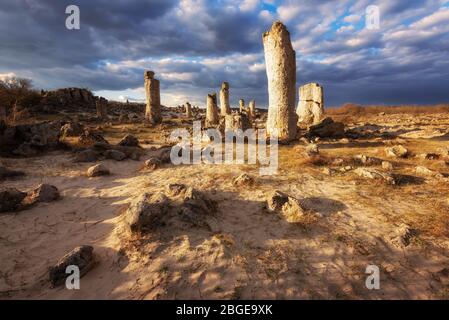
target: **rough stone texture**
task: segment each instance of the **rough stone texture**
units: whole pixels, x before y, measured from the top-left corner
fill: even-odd
[[[190,103],[188,102],[186,102],[185,107],[185,112],[186,118],[192,118],[193,114],[192,113],[192,108]]]
[[[382,168],[386,170],[393,170],[394,168],[392,163],[387,161],[382,161]]]
[[[221,86],[220,93],[220,112],[222,116],[225,116],[231,113],[231,111],[229,99],[229,83],[227,82],[223,82]]]
[[[216,95],[215,93],[213,94],[209,94],[207,95],[206,118],[206,125],[207,127],[214,126],[219,124],[219,118],[216,101]]]
[[[144,164],[147,169],[155,170],[156,169],[161,165],[161,161],[157,158],[155,157],[149,158],[151,159],[146,160]]]
[[[97,164],[97,165],[90,167],[87,171],[87,176],[90,177],[96,177],[100,176],[109,175],[110,173],[109,169],[102,164]]]
[[[121,146],[134,147],[138,147],[139,145],[139,140],[134,136],[130,134],[129,134],[122,138],[121,141],[117,144]]]
[[[182,195],[183,193],[184,195],[187,190],[187,186],[183,184],[169,184],[167,187],[167,193],[172,196],[176,197]]]
[[[245,111],[245,103],[244,99],[240,99],[239,102],[239,112],[241,113]]]
[[[255,100],[251,100],[249,103],[248,114],[250,118],[250,119],[254,119],[256,115],[256,104]]]
[[[392,147],[387,147],[385,150],[385,152],[388,157],[403,158],[407,157],[408,155],[408,150],[404,147],[401,145],[397,145]]]
[[[108,102],[105,98],[101,97],[100,98],[96,100],[96,105],[97,115],[99,118],[104,120],[107,119],[107,112]]]
[[[59,199],[60,197],[59,191],[58,191],[57,187],[47,184],[40,184],[38,187],[28,193],[27,197],[28,203],[45,202],[51,202]]]
[[[426,167],[422,166],[417,166],[415,170],[416,170],[416,174],[420,175],[421,176],[426,176],[442,178],[444,176],[440,172],[432,170]]]
[[[94,264],[93,253],[93,247],[91,246],[84,245],[75,248],[70,252],[63,257],[53,266],[49,268],[49,279],[53,287],[64,283],[69,274],[66,273],[66,268],[71,265],[75,265],[79,268],[81,277],[85,275],[89,271],[93,268]]]
[[[160,83],[158,79],[154,79],[154,71],[145,71],[144,77],[144,81],[146,94],[146,106],[145,117],[150,123],[154,124],[158,124],[162,122],[161,108],[160,95]]]
[[[20,191],[14,188],[0,188],[0,212],[5,212],[17,210],[21,205],[22,200],[26,197],[26,193]]]
[[[324,119],[317,124],[310,126],[307,135],[310,139],[312,137],[329,138],[338,138],[344,136],[345,133],[344,124],[339,122],[335,122],[330,117]]]
[[[305,213],[305,211],[301,204],[299,200],[284,193],[276,190],[270,193],[267,197],[267,208],[269,211],[276,212],[282,215],[286,220],[288,222],[292,223],[299,222]]]
[[[250,186],[254,184],[254,178],[249,175],[245,173],[243,173],[233,180],[233,184],[236,186]]]
[[[60,135],[62,139],[63,139],[67,137],[75,137],[81,135],[84,131],[84,127],[77,122],[71,122],[67,123],[61,127]]]
[[[81,146],[82,145],[90,146],[96,143],[103,143],[108,144],[108,142],[101,134],[97,133],[95,133],[89,130],[85,130],[83,134],[78,138],[78,142]]]
[[[307,145],[305,151],[307,156],[311,157],[319,155],[319,148],[317,144],[312,143],[312,144]]]
[[[96,151],[91,149],[87,149],[77,153],[75,156],[74,162],[95,162],[99,159],[100,155],[100,153]]]
[[[271,211],[277,211],[281,210],[283,205],[288,201],[288,195],[280,191],[275,191],[271,192],[267,197],[267,209]]]
[[[405,247],[409,246],[414,237],[416,237],[418,234],[417,230],[412,228],[409,226],[405,224],[400,224],[397,229],[395,233],[396,234],[392,236],[392,242],[401,247]]]
[[[126,213],[126,222],[131,232],[141,232],[146,230],[150,230],[160,225],[161,220],[167,213],[169,209],[169,202],[167,198],[164,194],[160,193],[153,194],[145,193],[132,202]]]
[[[190,222],[199,226],[203,224],[197,220],[198,215],[207,215],[212,214],[216,212],[218,208],[216,201],[212,200],[205,194],[191,187],[189,187],[185,192],[183,205],[181,210],[181,214]]]
[[[316,83],[309,83],[299,88],[299,99],[298,106],[296,112],[298,116],[298,124],[302,123],[307,124],[316,124],[320,122],[323,116],[324,112],[324,100],[323,87]]]
[[[244,131],[251,128],[251,124],[246,114],[242,113],[240,114],[231,114],[226,116],[225,119],[225,130],[228,131],[226,130],[234,131],[239,129],[243,131]]]
[[[40,110],[49,112],[54,111],[69,110],[73,111],[80,110],[92,110],[95,106],[95,98],[91,91],[86,89],[78,88],[63,88],[58,90],[50,91],[45,91],[41,92],[42,99],[37,107]]]
[[[372,179],[379,179],[383,180],[388,184],[394,185],[396,182],[393,176],[388,173],[382,172],[375,169],[367,168],[357,168],[354,172],[358,175],[365,178]]]
[[[123,153],[123,152],[116,150],[108,150],[104,152],[104,155],[106,159],[110,159],[118,161],[121,161],[127,158],[126,154]]]
[[[296,84],[296,54],[292,47],[288,30],[281,22],[278,21],[273,23],[271,29],[263,34],[263,41],[267,76],[268,80],[269,102],[269,106],[267,122],[266,126],[268,135],[273,134],[278,129],[279,142],[287,142],[292,140],[296,137],[297,125],[297,121],[295,112]]]

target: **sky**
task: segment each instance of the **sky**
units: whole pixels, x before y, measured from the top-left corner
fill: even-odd
[[[238,99],[255,100],[257,107],[266,108],[268,99],[267,82],[263,50],[262,35],[276,19],[282,21],[288,28],[296,54],[297,86],[316,81],[324,86],[325,106],[337,106],[345,103],[376,104],[433,104],[449,102],[449,0],[292,0],[94,0],[0,0],[0,80],[13,76],[31,78],[36,88],[51,89],[66,87],[85,87],[108,99],[138,101],[144,101],[143,70],[153,70],[160,81],[162,105],[171,106],[182,105],[188,100],[194,105],[205,106],[207,93],[218,92],[222,81],[230,82],[231,106],[238,106]],[[66,29],[67,5],[77,5],[80,10],[80,30]],[[372,28],[372,11],[366,9],[375,5],[379,12],[379,28]]]

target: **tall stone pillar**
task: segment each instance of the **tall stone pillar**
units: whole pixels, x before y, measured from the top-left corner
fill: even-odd
[[[97,117],[98,117],[104,120],[107,118],[107,101],[105,98],[101,97],[95,101],[97,113]]]
[[[220,91],[220,112],[222,116],[224,116],[231,113],[230,105],[229,100],[229,83],[227,82],[223,82]]]
[[[255,117],[256,113],[256,107],[255,100],[251,100],[249,103],[249,115],[252,120]]]
[[[161,108],[160,97],[160,83],[158,79],[154,79],[154,71],[145,71],[144,78],[145,82],[146,100],[146,106],[145,117],[149,122],[153,124],[157,124],[162,122]]]
[[[298,124],[302,123],[307,125],[319,123],[323,117],[324,111],[324,100],[323,87],[316,83],[309,83],[299,88],[299,99],[298,106],[296,112],[298,116]]]
[[[296,86],[296,54],[292,47],[288,30],[281,22],[278,21],[273,23],[271,29],[263,34],[263,39],[269,96],[269,107],[266,127],[268,136],[272,134],[277,130],[279,141],[285,143],[292,140],[296,137],[297,127],[295,110]]]
[[[240,99],[239,102],[239,111],[241,112],[245,111],[245,104],[244,99]]]
[[[187,118],[192,118],[192,108],[190,103],[188,102],[186,102],[185,107],[185,114]]]
[[[215,93],[213,94],[209,94],[207,95],[206,114],[206,126],[213,126],[219,124],[219,116],[217,108],[217,98]]]

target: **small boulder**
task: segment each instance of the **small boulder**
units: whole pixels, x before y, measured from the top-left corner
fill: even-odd
[[[386,170],[393,170],[394,168],[392,163],[387,161],[382,161],[382,168]]]
[[[84,245],[75,248],[70,252],[64,256],[53,266],[49,268],[49,279],[53,287],[60,285],[64,283],[66,279],[70,274],[66,273],[67,266],[78,266],[80,273],[80,277],[84,276],[86,273],[92,269],[94,265],[93,252],[93,247],[91,246]]]
[[[100,153],[96,151],[91,149],[89,149],[79,152],[75,155],[74,162],[95,162],[99,159],[100,155]]]
[[[0,212],[3,212],[14,211],[20,208],[21,204],[23,200],[26,196],[26,193],[20,191],[14,188],[0,188]]]
[[[288,201],[288,195],[280,191],[277,190],[272,192],[267,196],[267,209],[271,211],[277,211],[281,210],[283,205]]]
[[[392,238],[393,243],[395,243],[400,246],[406,247],[410,245],[412,239],[418,235],[418,234],[417,230],[411,228],[407,225],[406,224],[402,224],[398,226],[398,227],[395,234]]]
[[[185,193],[187,190],[187,186],[183,184],[169,184],[167,188],[167,190],[168,194],[175,197]]]
[[[377,158],[364,155],[357,155],[355,158],[356,162],[358,162],[363,165],[368,166],[377,166],[382,164],[382,159]]]
[[[105,151],[104,155],[106,159],[112,159],[117,161],[121,161],[127,158],[126,154],[120,151],[116,150],[108,150],[106,151]]]
[[[438,172],[427,168],[423,166],[417,166],[416,169],[415,168],[417,174],[422,176],[439,177],[443,177],[443,175],[442,174]]]
[[[29,203],[44,202],[51,202],[59,199],[60,195],[58,189],[54,186],[47,184],[40,184],[38,187],[28,193],[27,198]]]
[[[254,178],[249,175],[245,173],[243,173],[233,180],[233,184],[236,186],[250,186],[254,184]]]
[[[319,155],[319,148],[317,144],[312,143],[312,144],[307,145],[306,150],[305,148],[306,155],[310,157],[317,156]]]
[[[140,232],[153,229],[161,224],[162,219],[169,209],[169,202],[167,198],[164,194],[160,193],[153,194],[145,193],[134,200],[130,205],[126,213],[126,222],[131,232]]]
[[[332,138],[340,138],[344,136],[345,132],[344,124],[339,122],[334,122],[333,118],[327,117],[315,125],[310,126],[307,135],[309,137]]]
[[[161,161],[158,159],[160,158],[152,157],[150,159],[146,160],[144,164],[146,169],[154,170],[161,166]]]
[[[90,167],[87,171],[87,176],[90,177],[95,177],[109,175],[110,173],[109,169],[102,164],[97,164],[97,165]]]
[[[299,222],[304,215],[305,211],[300,202],[298,199],[292,197],[288,197],[288,201],[282,206],[281,212],[284,217],[286,221],[292,223]]]
[[[61,127],[61,131],[60,135],[63,139],[67,137],[74,137],[79,136],[83,133],[84,129],[82,125],[81,125],[77,122],[69,122]]]
[[[383,180],[389,184],[393,184],[392,185],[396,184],[396,182],[393,176],[387,173],[382,172],[375,169],[361,168],[357,168],[354,172],[358,175],[365,178],[372,179],[379,179]]]
[[[84,145],[92,145],[96,143],[101,143],[108,144],[108,142],[101,134],[92,132],[88,130],[85,130],[84,132],[78,139],[79,144]]]
[[[407,157],[409,152],[406,148],[401,145],[395,145],[397,146],[389,147],[385,148],[385,152],[388,157],[403,158]]]
[[[118,144],[118,145],[123,146],[131,147],[135,147],[139,146],[139,140],[134,136],[130,134],[127,134]]]

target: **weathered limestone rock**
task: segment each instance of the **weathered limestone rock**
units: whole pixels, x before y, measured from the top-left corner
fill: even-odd
[[[93,257],[93,247],[85,245],[74,248],[71,252],[70,252],[63,257],[53,266],[49,268],[49,279],[53,287],[64,283],[66,279],[70,274],[66,273],[67,266],[73,265],[78,267],[80,271],[80,277],[84,276],[87,272],[91,270],[95,264]]]
[[[127,158],[126,154],[120,151],[116,150],[108,150],[104,152],[104,155],[106,159],[111,159],[117,161],[121,161]]]
[[[60,194],[58,189],[54,186],[47,184],[40,184],[38,187],[28,193],[27,198],[27,202],[31,204],[31,203],[42,202],[51,202],[59,199],[60,198]]]
[[[369,168],[357,168],[354,172],[361,177],[367,178],[370,179],[378,179],[383,180],[388,184],[395,185],[396,181],[393,176],[388,173],[382,172],[378,170]]]
[[[324,112],[324,102],[323,87],[316,83],[309,83],[299,88],[299,99],[298,106],[296,112],[298,116],[298,124],[302,123],[307,124],[316,124],[320,122],[323,116]]]
[[[186,102],[185,107],[185,112],[186,118],[192,118],[192,108],[190,103],[188,102]]]
[[[97,164],[97,165],[90,167],[87,171],[87,176],[90,177],[96,177],[100,176],[109,175],[110,173],[109,169],[102,164]]]
[[[307,144],[305,151],[307,156],[311,157],[320,155],[319,154],[319,148],[317,144],[312,143],[308,145]]]
[[[134,136],[130,134],[129,134],[122,138],[122,140],[117,144],[120,146],[134,147],[138,147],[139,145],[139,140]]]
[[[397,145],[392,147],[387,147],[385,150],[385,152],[388,157],[405,158],[407,157],[409,153],[407,149],[401,145]]]
[[[226,116],[225,119],[225,131],[230,130],[230,131],[234,131],[239,129],[243,131],[244,131],[251,128],[251,126],[250,122],[248,118],[245,113],[242,113],[238,114],[231,114]]]
[[[309,130],[306,135],[310,138],[314,137],[325,138],[338,138],[344,136],[345,132],[344,124],[340,122],[334,122],[333,119],[328,117],[324,119],[317,124],[315,124],[309,127]]]
[[[223,82],[220,91],[220,107],[221,115],[224,116],[225,116],[231,113],[231,110],[229,100],[229,83],[227,82]]]
[[[292,47],[288,30],[281,22],[278,21],[273,23],[271,29],[263,34],[263,41],[267,76],[268,80],[269,102],[269,108],[266,128],[269,136],[277,131],[280,142],[287,142],[295,138],[297,129],[296,116],[295,112],[296,84],[296,54]]]
[[[96,151],[91,149],[87,149],[80,152],[75,155],[74,162],[95,162],[99,159],[100,155],[100,153]]]
[[[96,143],[103,143],[108,144],[108,142],[101,134],[89,131],[90,130],[85,130],[83,134],[79,136],[78,141],[79,144],[88,146],[92,145]]]
[[[61,138],[64,139],[67,137],[75,137],[81,135],[84,131],[84,127],[77,122],[70,122],[61,127],[60,134]]]
[[[256,115],[256,105],[255,100],[251,100],[249,103],[248,114],[250,118],[250,119],[254,119]]]
[[[158,79],[154,79],[154,71],[145,71],[144,78],[145,82],[146,100],[146,108],[145,117],[150,123],[154,124],[158,124],[162,122],[161,108],[160,97],[160,83]]]
[[[208,94],[207,98],[206,115],[206,126],[214,126],[219,124],[219,117],[217,109],[216,93],[213,94]]]
[[[160,225],[162,219],[167,213],[169,209],[169,201],[165,195],[161,193],[152,194],[146,193],[137,198],[136,200],[131,203],[129,208],[126,213],[126,222],[131,232],[140,232],[152,229]]]
[[[244,99],[240,99],[239,102],[239,109],[240,113],[244,112],[245,110],[245,103]]]
[[[144,164],[146,169],[154,170],[158,168],[161,164],[161,160],[160,162],[159,158],[153,157],[149,158],[151,159],[146,160]]]
[[[107,119],[107,105],[108,101],[105,98],[101,97],[100,98],[96,100],[96,105],[97,115],[99,118],[103,120]]]
[[[266,206],[269,211],[276,212],[280,214],[284,217],[286,221],[292,223],[299,222],[305,214],[305,210],[299,200],[284,193],[280,191],[276,190],[267,195],[267,202]]]
[[[22,200],[26,197],[26,193],[20,191],[14,188],[0,188],[0,212],[14,211],[20,208]]]
[[[233,184],[236,186],[250,186],[254,184],[254,178],[249,175],[245,173],[243,173],[233,180]]]

